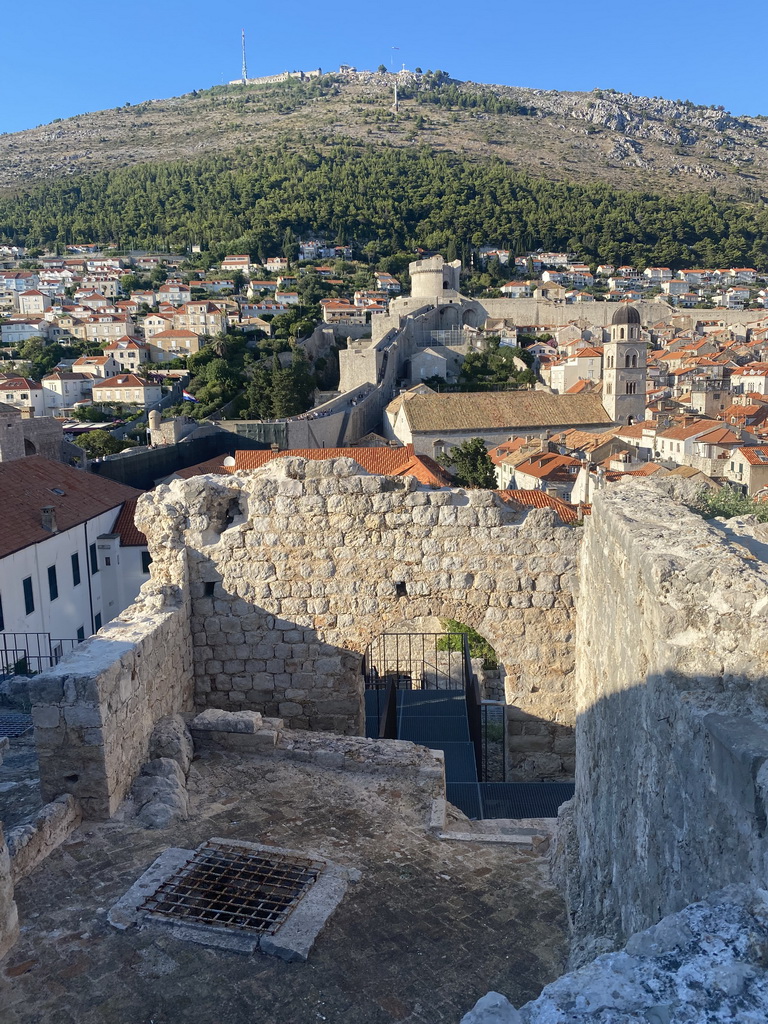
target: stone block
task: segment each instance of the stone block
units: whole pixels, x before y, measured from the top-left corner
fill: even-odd
[[[190,730],[193,734],[211,731],[254,734],[262,727],[262,716],[259,712],[247,711],[229,712],[210,708],[196,716],[190,724]]]

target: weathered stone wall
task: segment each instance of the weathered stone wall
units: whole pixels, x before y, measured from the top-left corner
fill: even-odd
[[[57,848],[82,823],[82,810],[76,800],[69,794],[64,794],[55,800],[43,806],[32,819],[9,830],[6,838],[11,860],[11,874],[14,885],[29,874]]]
[[[53,670],[32,678],[29,685],[43,797],[48,801],[69,792],[80,802],[85,818],[110,818],[123,800],[142,764],[148,759],[149,740],[154,724],[164,715],[192,709],[193,692],[190,617],[184,550],[179,547],[172,550],[161,526],[154,534],[167,555],[133,605],[61,661]]]
[[[311,462],[287,457],[248,474],[177,481],[143,498],[141,527],[147,534],[155,571],[163,571],[170,549],[183,544],[188,552],[197,706],[231,710],[246,709],[284,718],[289,726],[358,734],[361,730],[361,656],[370,641],[407,617],[434,616],[457,619],[477,629],[493,646],[505,668],[507,699],[542,718],[567,725],[573,723],[572,696],[575,560],[581,532],[558,524],[548,509],[517,516],[491,492],[423,489],[414,479],[368,476],[350,459]]]
[[[768,817],[768,629],[768,567],[763,560],[768,549],[768,527],[755,527],[740,537],[716,523],[708,524],[650,484],[635,482],[598,492],[582,548],[576,648],[577,764],[573,817],[579,848],[567,850],[568,890],[577,941],[576,962],[598,949],[615,947],[632,934],[732,881],[764,886],[768,854],[765,824]]]
[[[11,863],[8,849],[3,834],[2,823],[0,823],[0,959],[4,956],[17,940],[19,932],[18,912],[14,897],[14,886],[11,874]]]

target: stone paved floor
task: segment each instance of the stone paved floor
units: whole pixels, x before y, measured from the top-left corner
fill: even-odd
[[[16,889],[23,934],[0,968],[0,1021],[4,1024],[309,1024],[326,1021],[335,1024],[455,1024],[489,987],[504,992],[517,1005],[533,997],[561,971],[566,953],[563,902],[548,882],[544,860],[507,846],[439,841],[424,830],[427,807],[406,787],[346,773],[210,754],[194,763],[190,779],[194,810],[190,819],[162,831],[144,831],[127,821],[84,826]],[[117,932],[106,923],[106,912],[166,846],[192,847],[216,834],[322,853],[363,873],[318,939],[307,963],[286,963],[260,954],[250,957],[188,944],[152,930]]]
[[[10,749],[4,756],[0,769],[0,819],[6,832],[12,827],[21,823],[41,808],[42,802],[39,786],[39,770],[32,732],[9,739]]]

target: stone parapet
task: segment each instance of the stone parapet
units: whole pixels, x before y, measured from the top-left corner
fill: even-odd
[[[65,794],[40,809],[31,822],[15,827],[9,831],[6,838],[11,859],[11,871],[13,883],[16,884],[29,874],[82,823],[82,810],[76,800],[69,794]]]
[[[569,881],[577,942],[576,961],[594,952],[591,937],[602,934],[609,947],[729,882],[764,886],[768,841],[765,836],[768,747],[768,631],[768,565],[761,559],[768,540],[768,527],[755,528],[741,537],[688,511],[651,484],[635,482],[598,492],[582,550],[576,645],[575,695],[577,716],[576,791],[573,812],[579,855],[560,858],[577,875]]]
[[[122,802],[142,764],[148,759],[150,738],[154,725],[162,716],[192,709],[192,659],[189,626],[189,606],[185,594],[183,565],[178,564],[177,587],[142,593],[136,603],[61,661],[53,670],[32,678],[29,685],[43,797],[48,800],[69,792],[80,802],[85,818],[109,818]]]
[[[343,770],[387,778],[405,778],[427,790],[431,799],[445,799],[444,755],[442,751],[429,749],[410,742],[386,740],[377,740],[326,733],[285,729],[283,720],[269,718],[250,712],[231,713],[223,711],[207,710],[189,723],[196,750],[201,752],[214,750],[271,757],[275,759],[311,763],[323,768]]]

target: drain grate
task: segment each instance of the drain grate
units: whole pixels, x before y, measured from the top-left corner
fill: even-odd
[[[320,862],[284,854],[259,851],[233,843],[212,841],[199,848],[192,859],[160,886],[142,905],[140,909],[172,919],[214,926],[234,928],[271,935],[281,926],[316,880],[325,865]]]

